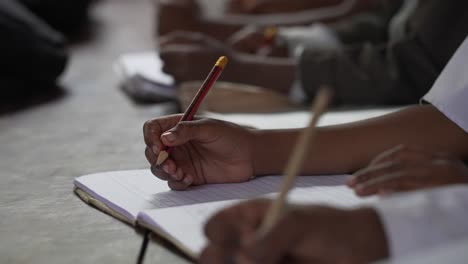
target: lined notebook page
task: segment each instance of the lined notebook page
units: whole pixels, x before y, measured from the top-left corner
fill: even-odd
[[[221,114],[209,112],[203,114],[208,117],[232,122],[243,125],[250,126],[262,129],[277,129],[300,128],[305,127],[310,119],[310,111],[298,111],[294,112],[263,114]],[[324,114],[320,120],[318,125],[320,126],[342,124],[381,116],[399,110],[396,108],[384,108],[380,109],[359,110],[345,111],[330,111]]]
[[[188,251],[193,256],[197,256],[206,244],[206,240],[203,233],[203,227],[206,221],[216,212],[225,207],[243,200],[243,198],[216,202],[208,202],[163,209],[149,210],[142,212],[138,215],[138,221],[144,222],[148,225],[156,227],[175,239],[184,251]],[[346,176],[303,176],[298,177],[294,188],[289,195],[289,201],[297,203],[315,203],[325,204],[347,208],[373,202],[372,198],[364,199],[358,198],[350,189],[343,185]],[[251,181],[248,183],[234,185],[230,187],[223,185],[216,186],[221,188],[220,192],[210,186],[205,189],[204,195],[211,196],[215,199],[225,191],[229,190],[229,197],[237,197],[252,198],[253,196],[274,197],[281,183],[281,177],[275,176],[270,176]]]
[[[228,184],[206,185],[191,188],[185,191],[172,191],[167,187],[167,183],[158,179],[148,170],[131,170],[129,171],[117,171],[100,173],[88,175],[77,178],[74,182],[75,186],[79,188],[105,204],[112,209],[123,215],[132,222],[136,220],[138,213],[143,210],[174,207],[186,205],[228,200],[247,199],[264,195],[271,194],[278,191],[281,183],[281,177],[277,176],[258,177],[257,179],[244,183]],[[294,186],[299,189],[309,187],[332,186],[344,184],[345,176],[304,176],[298,178]]]
[[[102,202],[110,208],[125,216],[129,221],[134,222],[139,212],[146,209],[165,207],[164,201],[158,201],[151,198],[155,194],[169,191],[167,184],[157,179],[151,174],[149,170],[133,170],[131,171],[115,171],[92,174],[79,177],[74,180],[74,185],[92,196]]]

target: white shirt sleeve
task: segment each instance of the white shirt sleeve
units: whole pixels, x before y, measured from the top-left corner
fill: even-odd
[[[431,89],[422,99],[432,104],[448,118],[468,133],[468,36],[448,63],[436,81]]]
[[[319,50],[337,50],[342,49],[342,44],[335,32],[325,25],[320,23],[315,23],[309,26],[287,27],[280,27],[278,30],[278,34],[276,40],[278,42],[286,44],[289,52],[290,57],[299,57],[303,50],[307,48],[313,48]]]
[[[466,264],[468,257],[468,239],[450,243],[437,248],[415,253],[409,256],[401,258],[392,259],[375,263],[376,264],[439,264],[443,263],[458,264]]]
[[[468,185],[456,185],[445,187],[396,195],[379,201],[374,206],[380,217],[385,230],[391,257],[396,258],[439,247],[451,242],[468,238]]]
[[[342,46],[341,42],[335,32],[325,25],[320,23],[315,23],[309,26],[287,27],[280,27],[278,31],[278,35],[276,39],[277,43],[285,44],[288,50],[289,56],[298,62],[302,54],[305,49],[328,50],[341,50]],[[304,91],[299,77],[297,76],[291,87],[289,97],[292,102],[299,103],[303,103],[307,97]]]
[[[390,249],[391,256],[396,258],[425,250],[429,250],[454,241],[468,238],[468,185],[460,185],[398,195],[378,202],[375,207],[383,223]],[[429,92],[422,98],[434,106],[448,118],[468,133],[468,36],[455,53]]]

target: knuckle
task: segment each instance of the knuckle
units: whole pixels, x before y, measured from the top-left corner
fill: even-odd
[[[375,176],[371,173],[367,173],[359,175],[356,177],[356,181],[358,182],[361,182],[365,181],[374,177]]]
[[[179,191],[184,189],[183,186],[181,186],[178,182],[170,181],[168,183],[168,187],[172,190]]]
[[[388,169],[394,169],[398,167],[404,163],[408,160],[408,153],[405,151],[400,149],[390,154],[387,158],[387,164],[385,167]]]
[[[152,152],[147,146],[145,149],[145,155],[148,160],[151,161],[152,157]]]
[[[203,119],[199,121],[199,125],[202,126],[212,129],[212,128],[216,128],[221,126],[222,124],[223,123],[219,120],[213,119]]]
[[[392,161],[395,162],[400,162],[407,159],[408,158],[408,154],[407,150],[406,150],[401,149],[396,152],[392,154]]]
[[[180,123],[183,124],[184,127],[187,128],[191,129],[198,126],[197,122],[185,121]]]
[[[295,209],[291,209],[285,216],[283,222],[284,225],[289,226],[294,226],[300,222],[301,222],[302,219],[304,219],[305,215],[301,210]]]
[[[402,144],[400,145],[399,146],[399,151],[397,152],[401,152],[410,150],[410,146],[409,146],[406,144]]]
[[[197,134],[200,128],[200,123],[198,122],[187,122],[186,125],[186,127],[188,131],[189,135],[194,136]]]
[[[181,122],[175,126],[173,130],[170,131],[178,135],[186,135],[191,129],[193,125],[189,122],[183,121],[185,122]]]
[[[366,172],[367,168],[368,167],[364,168],[355,172],[352,177],[356,181],[360,181],[362,179],[364,178],[362,177],[368,173],[367,170]]]
[[[375,166],[373,167],[368,167],[363,169],[355,174],[355,178],[357,182],[361,182],[374,177],[375,173]]]
[[[167,181],[169,178],[165,172],[164,172],[156,166],[151,166],[151,171],[153,175],[162,180]]]
[[[405,154],[408,150],[408,146],[406,145],[401,144],[390,150],[387,156],[391,159],[396,159],[400,157]]]
[[[148,121],[144,122],[143,127],[143,131],[146,132],[151,128],[153,121],[151,120],[146,120]]]

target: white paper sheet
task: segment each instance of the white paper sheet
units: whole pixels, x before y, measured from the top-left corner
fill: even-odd
[[[149,170],[134,170],[99,173],[80,177],[75,180],[75,185],[104,203],[109,207],[128,217],[132,221],[143,221],[147,224],[161,230],[191,252],[192,255],[198,255],[205,244],[205,239],[202,232],[204,224],[211,215],[220,209],[239,201],[259,197],[272,197],[278,191],[283,179],[279,176],[273,176],[259,177],[246,183],[206,185],[191,188],[185,191],[172,191],[168,188],[166,183],[153,176]],[[290,195],[290,201],[297,203],[319,203],[347,207],[372,201],[358,198],[350,189],[343,185],[347,176],[341,175],[339,176],[301,176],[297,178],[294,187]]]
[[[147,223],[153,226],[157,226],[176,240],[190,251],[192,255],[198,255],[206,244],[206,240],[203,233],[203,226],[210,217],[221,209],[245,199],[240,199],[196,204],[162,209],[150,210],[146,210],[139,214],[138,219]],[[347,208],[370,203],[375,199],[371,198],[363,199],[357,197],[349,188],[343,185],[345,180],[346,176],[302,176],[297,178],[294,188],[289,195],[290,202],[304,204],[316,203],[314,204],[330,205]],[[240,197],[248,198],[259,197],[273,197],[279,188],[281,181],[281,177],[277,176],[270,176],[251,181],[249,183],[230,185],[212,186],[208,186],[200,193],[201,189],[195,191],[190,196],[202,195],[209,198],[206,200],[224,200],[225,198]],[[218,190],[213,189],[222,187]]]
[[[130,53],[121,55],[116,62],[115,67],[116,71],[121,74],[124,79],[129,78],[137,74],[142,76],[148,80],[165,85],[170,86],[174,84],[174,80],[172,76],[169,75],[162,71],[163,62],[160,58],[158,53],[154,51],[148,51],[146,52]]]
[[[261,129],[276,129],[299,128],[307,126],[310,116],[310,112],[306,111],[294,111],[294,112],[263,114],[220,114],[208,112],[204,114],[204,116],[236,123]],[[395,108],[390,108],[386,109],[381,109],[360,110],[344,111],[332,111],[325,113],[319,122],[319,126],[342,124],[376,117],[390,113],[399,109]]]

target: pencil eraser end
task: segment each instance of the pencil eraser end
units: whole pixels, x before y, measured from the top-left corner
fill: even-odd
[[[223,68],[225,67],[228,62],[228,58],[225,56],[221,56],[218,60],[215,65],[216,66]]]
[[[274,26],[269,26],[271,27],[267,27],[264,31],[264,37],[267,39],[273,39],[277,36],[278,32],[278,28]]]

